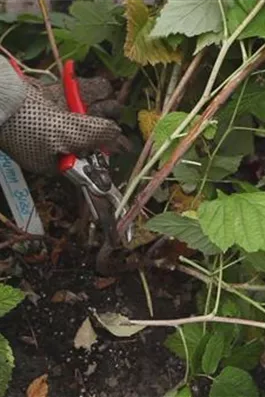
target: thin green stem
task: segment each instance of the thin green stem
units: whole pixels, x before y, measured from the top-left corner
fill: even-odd
[[[197,193],[192,203],[196,202],[201,195],[204,188],[209,175],[210,170],[212,166],[214,159],[223,143],[231,131],[233,127],[233,124],[237,115],[238,111],[248,80],[247,79],[244,83],[239,96],[231,118],[228,126],[226,130],[217,145],[209,159],[203,178],[203,179]]]
[[[187,344],[186,340],[185,335],[181,327],[177,327],[178,332],[179,332],[182,343],[184,348],[185,356],[186,366],[184,378],[183,380],[184,384],[187,384],[189,375],[189,353]]]
[[[245,260],[245,256],[241,257],[237,259],[232,262],[227,264],[228,265],[223,266],[223,271],[235,265],[236,264],[240,263],[244,258]],[[214,271],[212,274],[213,276],[217,274],[220,271],[218,270]]]
[[[218,0],[219,5],[222,17],[224,33],[224,40],[227,40],[228,36],[228,30],[226,18],[225,11],[224,7],[223,2],[222,0]]]
[[[265,46],[265,44],[264,44],[251,56],[250,56],[246,62],[241,64],[231,75],[227,78],[215,89],[211,92],[210,97],[211,98],[212,98],[227,84],[232,80],[233,80],[238,73],[245,67],[250,63],[254,61],[257,56],[258,56],[260,52],[264,50]],[[255,72],[252,73],[252,74],[253,75]]]
[[[20,25],[17,24],[13,24],[15,25],[12,25],[4,32],[0,38],[0,44],[2,44],[5,38],[14,30]]]
[[[222,281],[221,285],[224,290],[233,294],[239,297],[243,300],[247,302],[252,306],[256,308],[263,313],[265,313],[265,308],[262,307],[262,304],[260,304],[246,295],[237,290],[236,288],[227,283],[223,281]],[[211,279],[211,275],[206,275],[201,272],[194,269],[191,269],[183,265],[178,265],[177,269],[182,272],[196,278],[201,281],[205,283],[207,285],[210,283]],[[215,277],[214,280],[214,284],[218,286],[218,281]]]
[[[188,264],[194,268],[198,270],[202,273],[203,273],[209,277],[211,277],[211,272],[210,272],[206,269],[195,262],[183,256],[179,256],[179,261],[183,263]]]
[[[223,254],[220,254],[220,258],[219,269],[219,275],[217,289],[216,299],[215,306],[213,312],[214,315],[216,315],[218,311],[220,302],[221,294],[222,290],[223,274]]]
[[[240,47],[243,61],[244,62],[248,59],[248,55],[243,41],[241,40],[238,42],[240,43]]]
[[[224,60],[227,53],[231,46],[248,25],[254,18],[262,8],[265,4],[265,0],[260,0],[247,16],[241,24],[237,28],[228,39],[224,41],[215,63],[213,67],[212,72],[206,86],[203,96],[208,98],[211,93],[214,84],[218,74],[221,66]]]

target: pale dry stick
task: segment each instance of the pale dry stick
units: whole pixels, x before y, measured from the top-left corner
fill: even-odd
[[[203,94],[201,98],[190,113],[180,125],[164,143],[145,166],[134,179],[129,186],[115,214],[118,217],[142,178],[154,165],[165,151],[178,136],[190,123],[201,110],[211,97],[211,92],[221,66],[230,47],[245,28],[258,13],[265,4],[265,0],[260,0],[245,19],[228,39],[223,44],[212,70],[211,74],[207,83]],[[119,228],[121,232],[123,232],[135,218],[157,188],[168,175],[166,168],[171,166],[170,173],[175,164],[176,163],[170,164],[171,160],[177,161],[174,159],[175,151],[171,158],[161,170],[161,174],[158,174],[160,179],[155,182],[157,183],[150,183],[143,190],[136,199],[136,203],[127,214],[125,218],[120,223]],[[195,127],[199,126],[199,131],[191,143],[195,141],[202,131],[201,125],[206,121],[202,116]],[[141,202],[142,198],[145,194],[146,190],[151,190],[151,195],[147,196],[147,201]],[[246,65],[241,69],[243,75],[245,70],[248,70],[249,65],[251,65],[255,62],[250,62]],[[183,156],[190,147],[188,144],[185,149],[181,154],[178,160]],[[130,219],[132,211],[136,212],[132,219]],[[121,223],[127,222],[125,229],[123,227]],[[186,144],[189,136],[182,141]],[[237,75],[241,73],[236,73],[235,80]],[[225,85],[228,86],[230,81]],[[251,72],[255,69],[254,67]],[[193,131],[193,128],[190,133]]]
[[[39,5],[42,13],[45,24],[46,29],[54,57],[57,64],[58,69],[62,79],[63,75],[63,64],[61,60],[57,46],[53,32],[48,10],[47,5],[45,0],[38,0]]]
[[[257,302],[246,295],[242,293],[237,289],[232,286],[232,285],[222,281],[221,284],[221,288],[226,291],[231,293],[237,296],[243,300],[247,302],[252,306],[256,308],[263,313],[265,313],[265,308],[264,308]],[[218,280],[217,282],[216,278],[211,275],[207,276],[205,276],[199,272],[194,269],[179,264],[177,268],[179,271],[192,276],[203,282],[207,285],[213,280],[214,284],[218,286]]]
[[[197,316],[186,318],[179,319],[161,320],[135,320],[133,319],[122,323],[122,325],[126,325],[126,326],[130,325],[151,326],[157,327],[161,326],[166,327],[178,327],[182,325],[195,323],[208,322],[212,322],[234,324],[243,325],[265,329],[265,323],[260,321],[254,321],[241,318],[216,316],[211,314],[206,315]]]
[[[166,92],[163,107],[164,110],[165,106],[172,96],[173,93],[177,85],[181,71],[181,66],[177,63],[174,64],[170,79]]]
[[[13,55],[2,45],[0,43],[0,51],[4,53],[9,59],[13,59],[23,70],[25,73],[40,74],[44,74],[50,77],[53,81],[57,81],[58,80],[56,76],[51,72],[47,70],[30,68],[30,67],[27,66],[20,61]]]
[[[188,85],[193,76],[198,69],[205,54],[206,50],[202,50],[194,57],[179,83],[172,95],[170,99],[165,105],[163,109],[163,117],[167,114],[172,110],[176,110],[176,109],[179,105],[186,91]]]
[[[208,106],[196,124],[192,127],[187,135],[180,143],[173,153],[171,157],[160,170],[155,173],[154,177],[144,189],[137,196],[134,203],[123,219],[119,222],[118,227],[120,233],[123,233],[138,215],[141,209],[149,200],[152,196],[154,192],[168,176],[172,171],[173,168],[180,160],[199,136],[205,127],[216,113],[223,105],[241,83],[252,71],[257,69],[265,60],[265,48],[263,51],[235,75],[233,80],[228,82],[224,88],[220,92],[212,101]],[[123,204],[127,202],[128,198],[138,183],[138,179],[145,175],[146,170],[152,167],[158,159],[163,151],[162,147],[151,160],[148,164],[139,174],[137,179],[132,182],[132,186],[124,196]],[[186,128],[186,120],[192,118],[198,112],[201,107],[201,101],[200,101],[188,117],[183,121]],[[177,132],[183,128],[183,123],[176,131]]]

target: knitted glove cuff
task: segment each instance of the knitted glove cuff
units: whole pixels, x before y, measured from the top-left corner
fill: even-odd
[[[19,77],[17,73],[10,64],[6,58],[0,55],[0,126],[7,121],[10,117],[16,113],[23,104],[26,98],[27,90],[27,84]]]

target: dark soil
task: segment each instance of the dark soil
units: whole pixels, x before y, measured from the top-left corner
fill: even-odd
[[[90,258],[90,264],[84,262],[84,255],[72,244],[64,254],[59,266],[46,278],[44,269],[39,265],[32,266],[25,272],[24,277],[30,284],[34,291],[41,297],[35,305],[27,299],[19,308],[6,317],[2,326],[2,332],[9,340],[14,350],[16,361],[16,368],[13,375],[13,380],[7,397],[21,397],[25,395],[25,390],[33,379],[45,373],[49,373],[50,397],[103,396],[122,397],[153,396],[162,397],[166,391],[174,386],[183,378],[184,366],[180,359],[171,355],[163,345],[166,335],[173,329],[157,328],[148,328],[129,338],[117,338],[95,324],[94,327],[99,337],[98,343],[92,347],[92,352],[74,348],[73,343],[74,336],[85,318],[91,314],[91,309],[95,308],[98,312],[119,312],[131,318],[150,319],[143,289],[137,272],[124,275],[113,284],[102,290],[97,289],[94,284],[96,280],[91,264],[94,258]],[[174,318],[185,315],[190,311],[191,285],[177,272],[167,272],[155,269],[147,274],[155,311],[155,318]],[[55,292],[62,289],[85,294],[86,301],[73,303],[52,303],[51,299]],[[33,346],[27,343],[34,340],[37,345]]]
[[[101,280],[95,272],[96,247],[89,254],[74,233],[69,232],[78,215],[76,201],[71,196],[66,186],[62,187],[58,181],[42,184],[38,181],[35,187],[36,201],[43,212],[48,203],[53,203],[46,226],[49,234],[59,239],[66,235],[66,245],[57,251],[51,246],[47,257],[42,259],[31,252],[26,257],[12,250],[1,251],[1,257],[7,256],[13,258],[13,275],[9,282],[15,286],[28,285],[37,295],[31,295],[18,307],[0,321],[0,328],[5,337],[9,340],[14,352],[16,364],[7,397],[24,397],[26,389],[33,380],[44,374],[48,374],[49,397],[161,397],[183,379],[185,369],[184,362],[164,348],[164,341],[169,333],[174,332],[173,328],[147,328],[129,338],[119,338],[114,336],[99,325],[92,314],[95,309],[98,313],[113,312],[120,313],[132,319],[150,319],[145,295],[138,271],[124,273],[118,277],[108,286],[102,287]],[[179,272],[152,268],[145,271],[153,303],[155,319],[178,318],[191,315],[194,311],[194,298],[198,285],[191,279]],[[77,331],[88,315],[98,336],[97,343],[93,345],[91,351],[74,348],[74,339]],[[209,397],[210,381],[200,376],[192,386],[193,397]],[[78,296],[80,300],[56,303],[52,301],[55,292],[66,290]],[[256,381],[260,388],[264,390],[265,380],[265,369],[259,368],[254,375]]]
[[[89,254],[83,250],[81,244],[77,245],[74,236],[69,235],[69,229],[78,215],[76,209],[76,200],[71,199],[66,185],[62,188],[58,181],[46,183],[37,182],[33,190],[40,209],[46,208],[47,203],[52,203],[52,209],[49,213],[50,219],[46,226],[49,234],[57,238],[67,235],[67,242],[56,261],[56,250],[52,246],[48,258],[42,260],[32,254],[26,257],[8,250],[0,254],[13,257],[16,269],[20,268],[22,274],[11,278],[11,283],[16,287],[26,283],[40,297],[35,301],[28,298],[0,322],[1,331],[10,342],[16,359],[16,365],[7,397],[24,397],[26,389],[35,378],[48,373],[49,397],[107,397],[161,397],[170,389],[180,382],[184,374],[184,363],[178,358],[172,355],[164,346],[165,337],[175,329],[167,328],[147,328],[129,338],[117,338],[96,323],[91,313],[95,308],[98,313],[117,312],[130,318],[145,319],[150,318],[143,288],[138,271],[122,274],[110,286],[100,289],[97,283],[99,279],[94,270],[96,249]],[[190,280],[182,274],[175,271],[153,269],[145,271],[154,306],[154,319],[175,318],[188,315],[192,312],[192,293],[194,286]],[[79,327],[89,315],[99,339],[91,350],[75,349],[74,338]],[[84,299],[79,301],[54,303],[52,299],[55,293],[62,290],[68,290]]]

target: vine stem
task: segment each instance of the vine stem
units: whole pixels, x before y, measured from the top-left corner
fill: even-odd
[[[173,168],[181,158],[187,151],[198,137],[216,113],[227,100],[246,77],[261,64],[265,61],[265,48],[262,52],[237,73],[233,79],[227,83],[227,84],[213,100],[205,110],[196,124],[192,127],[187,135],[180,143],[173,153],[171,157],[160,170],[155,173],[154,177],[137,196],[134,203],[123,219],[121,219],[118,225],[118,229],[122,234],[137,216],[141,210],[164,180],[171,172]],[[128,189],[120,206],[117,211],[118,215],[122,209],[123,205],[127,202],[138,183],[149,169],[154,165],[166,148],[169,146],[167,141],[156,153],[150,161],[132,182],[131,186]],[[193,110],[184,121],[169,140],[170,143],[176,136],[175,135],[180,133],[200,110],[204,101],[199,101]]]
[[[216,316],[212,314],[197,316],[186,318],[179,319],[159,320],[135,320],[133,319],[122,323],[122,325],[134,325],[149,326],[153,326],[157,327],[159,326],[174,327],[178,327],[182,325],[195,323],[210,322],[225,323],[232,324],[236,324],[260,328],[265,329],[265,323],[260,321],[254,321],[241,318]]]
[[[207,124],[210,119],[227,99],[247,75],[257,68],[264,60],[264,52],[262,51],[255,61],[248,63],[235,77],[234,81],[229,81],[216,98],[211,103],[194,127],[190,131],[187,137],[184,139],[173,153],[170,159],[156,174],[156,178],[149,183],[136,198],[135,203],[125,217],[119,223],[118,228],[122,234],[139,213],[141,209],[147,202],[154,192],[169,174],[178,160],[183,156],[200,134]],[[178,136],[190,123],[208,101],[210,97],[212,89],[221,66],[228,51],[231,46],[237,38],[265,4],[265,0],[260,0],[245,19],[238,27],[232,35],[224,42],[217,58],[203,94],[201,98],[187,117],[166,141],[134,179],[129,186],[116,212],[116,216],[119,216],[142,178],[153,166],[165,151]],[[219,106],[216,108],[215,103],[219,102]]]
[[[51,72],[48,70],[38,69],[30,68],[24,64],[7,50],[4,46],[0,44],[0,51],[6,55],[9,59],[14,59],[19,66],[27,73],[40,74],[44,74],[50,77],[53,81],[57,81],[58,80],[56,76]]]
[[[174,108],[175,111],[185,93],[189,82],[199,66],[204,53],[202,50],[201,52],[196,55],[183,75],[180,81],[171,97],[168,101],[164,106],[163,113],[162,111],[164,117],[168,112]],[[131,185],[141,171],[144,166],[144,164],[152,149],[153,142],[153,138],[154,134],[153,135],[153,131],[148,138],[133,170],[129,182],[129,190],[131,187]],[[133,191],[131,193],[127,190],[126,194],[129,194],[128,200],[130,195]],[[123,204],[121,202],[121,208],[123,208]],[[143,179],[144,175],[140,178]]]

